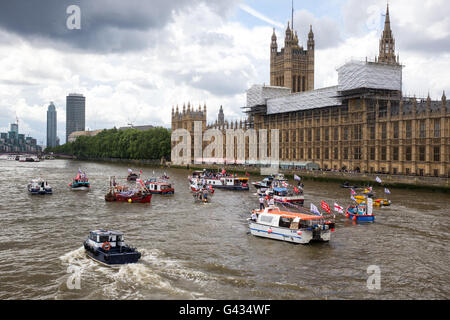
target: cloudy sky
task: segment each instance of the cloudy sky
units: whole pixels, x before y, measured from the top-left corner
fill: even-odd
[[[245,103],[245,91],[254,83],[269,83],[269,49],[272,29],[276,28],[279,45],[283,43],[284,32],[291,15],[291,0],[35,0],[1,0],[0,5],[0,132],[7,132],[9,124],[19,117],[19,131],[37,138],[39,143],[46,143],[46,111],[50,101],[55,103],[58,114],[58,137],[65,143],[65,98],[68,93],[83,93],[86,97],[86,126],[91,130],[124,126],[131,122],[136,125],[152,124],[170,127],[171,106],[189,102],[197,107],[206,103],[208,108],[208,122],[216,120],[219,107],[223,105],[226,118],[234,120],[245,118],[240,109]],[[383,26],[386,0],[294,0],[294,25],[302,44],[306,43],[307,33],[312,23],[316,41],[316,88],[338,84],[336,68],[352,58],[374,58],[378,51],[378,44]],[[433,99],[440,99],[443,91],[450,92],[450,2],[445,0],[390,0],[391,21],[398,53],[404,66],[404,94],[427,97],[428,91]],[[66,22],[70,15],[66,13],[67,7],[74,4],[81,8],[81,30],[68,30]]]

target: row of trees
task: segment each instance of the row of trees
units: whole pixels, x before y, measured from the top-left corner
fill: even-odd
[[[144,131],[133,129],[119,130],[115,129],[104,130],[95,136],[79,136],[76,141],[52,148],[48,148],[44,151],[47,153],[53,152],[59,154],[69,154],[77,156],[79,158],[114,158],[139,160],[146,159],[162,159],[160,158],[170,159],[171,147],[171,135],[170,130],[163,128],[154,128]]]

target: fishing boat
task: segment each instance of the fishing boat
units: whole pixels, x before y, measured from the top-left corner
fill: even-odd
[[[137,263],[141,256],[141,253],[134,248],[125,244],[123,233],[114,231],[100,230],[95,230],[90,232],[89,236],[83,243],[87,256],[91,258],[95,261],[101,264],[112,267],[120,267],[121,265],[128,264]]]
[[[114,177],[110,177],[110,188],[109,192],[105,196],[105,201],[111,202],[115,202],[115,201],[119,202],[140,203],[150,203],[151,201],[152,195],[145,186],[142,181],[143,180],[138,179],[136,185],[135,190],[125,186],[119,186],[116,182]]]
[[[335,229],[335,224],[330,220],[326,221],[323,217],[307,213],[294,213],[282,211],[276,206],[268,207],[263,210],[252,210],[253,219],[248,219],[249,228],[252,235],[262,237],[283,241],[299,244],[307,244],[313,241],[329,242],[331,238],[331,234]]]
[[[90,190],[90,183],[85,173],[83,172],[79,169],[77,176],[73,179],[72,183],[69,184],[70,189],[74,191],[86,191]]]
[[[151,194],[171,195],[175,193],[175,191],[171,184],[163,180],[163,181],[153,178],[152,179],[146,180],[144,183],[147,188]]]
[[[372,199],[368,198],[367,204],[363,203],[356,204],[349,206],[345,214],[347,218],[348,218],[356,222],[374,222],[375,220],[375,216],[373,213],[373,205],[374,203]]]
[[[135,181],[140,178],[140,175],[139,175],[135,173],[130,169],[128,169],[128,172],[127,181]]]
[[[40,178],[36,178],[38,179],[34,179],[28,184],[27,188],[29,193],[33,195],[39,195],[52,194],[52,189],[48,182]]]
[[[304,199],[303,191],[299,189],[295,186],[294,189],[286,188],[273,188],[273,197],[276,202],[284,202],[302,204],[304,203]]]

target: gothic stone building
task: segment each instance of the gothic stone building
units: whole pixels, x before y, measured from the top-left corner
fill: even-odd
[[[279,129],[279,154],[281,168],[300,168],[306,163],[315,162],[321,169],[351,170],[365,172],[381,172],[393,174],[450,177],[450,107],[446,100],[445,91],[440,101],[433,101],[429,98],[403,97],[402,92],[402,67],[395,53],[395,42],[391,28],[388,6],[384,29],[380,42],[379,56],[373,61],[351,61],[338,69],[338,85],[331,87],[313,90],[314,76],[314,50],[314,35],[310,31],[307,51],[301,51],[298,47],[298,41],[289,28],[286,32],[285,48],[278,52],[276,48],[276,36],[272,35],[270,86],[256,85],[247,91],[247,104],[244,108],[249,120],[232,126],[226,120],[224,125],[217,122],[212,126],[206,125],[206,110],[187,113],[172,112],[172,128],[185,128],[193,135],[193,119],[202,120],[202,131],[211,127],[223,130],[228,128],[265,129],[271,134],[271,130]],[[267,152],[270,157],[271,143],[269,138]],[[245,156],[248,157],[248,137]]]
[[[307,50],[300,46],[297,33],[290,30],[289,23],[285,34],[285,47],[278,51],[277,37],[274,29],[272,37],[270,56],[270,85],[290,88],[293,93],[314,90],[314,46],[315,48],[314,36],[311,25],[308,37],[307,46]]]
[[[322,169],[353,170],[364,172],[381,172],[393,174],[410,174],[440,176],[450,176],[450,126],[449,107],[444,93],[440,101],[431,101],[430,96],[426,99],[407,98],[402,96],[402,67],[395,53],[395,42],[390,24],[389,6],[381,39],[379,55],[374,62],[350,62],[338,69],[338,86],[299,93],[295,93],[291,86],[283,86],[290,89],[272,86],[253,86],[247,93],[247,112],[251,120],[250,127],[257,129],[280,129],[280,158],[282,166],[295,167],[302,161],[316,162]]]

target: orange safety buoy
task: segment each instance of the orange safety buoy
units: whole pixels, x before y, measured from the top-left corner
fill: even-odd
[[[102,248],[107,251],[109,251],[111,248],[111,244],[107,241],[103,243]]]
[[[269,229],[268,232],[270,234],[273,232],[272,229]]]

